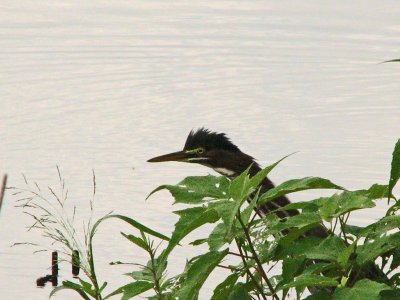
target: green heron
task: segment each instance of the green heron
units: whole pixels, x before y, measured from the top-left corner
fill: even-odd
[[[158,162],[175,161],[200,164],[211,168],[217,172],[233,180],[250,166],[249,175],[254,176],[261,169],[253,157],[243,152],[235,145],[231,141],[224,133],[217,133],[201,127],[199,130],[190,132],[187,138],[186,142],[182,151],[175,152],[149,159],[148,162]],[[278,209],[291,203],[287,197],[281,196],[256,209],[259,214],[264,214]],[[278,217],[283,218],[293,216],[299,214],[299,210],[286,210],[275,212]],[[261,185],[260,193],[264,193],[275,186],[269,178],[265,178]],[[309,234],[325,237],[328,234],[322,225],[311,230]]]
[[[147,162],[158,162],[175,161],[200,164],[212,168],[217,172],[233,180],[250,166],[249,175],[253,176],[261,169],[252,156],[244,153],[235,145],[230,140],[224,133],[216,133],[204,128],[195,131],[191,131],[188,136],[186,142],[182,151],[175,152],[152,158]],[[275,210],[291,203],[287,197],[281,196],[271,201],[260,207],[256,207],[256,212],[260,215],[273,211],[282,219],[288,217],[298,215],[300,212],[294,209],[282,211],[276,211]],[[373,265],[368,267],[361,272],[353,272],[351,276],[354,283],[357,278],[368,278],[376,280],[378,277],[386,278],[382,273],[377,266]],[[325,227],[321,224],[306,232],[308,236],[326,237],[330,234]],[[274,184],[266,177],[261,185],[261,194],[274,187]]]

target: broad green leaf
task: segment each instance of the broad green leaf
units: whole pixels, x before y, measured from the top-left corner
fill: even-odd
[[[238,205],[236,202],[229,200],[220,200],[220,201],[209,203],[208,207],[217,211],[219,216],[220,216],[227,227],[231,227],[233,223],[235,215],[237,214],[238,210]]]
[[[209,275],[223,258],[228,254],[228,248],[225,251],[219,252],[212,251],[198,257],[198,259],[188,267],[186,279],[183,283],[176,296],[180,300],[194,300],[198,298],[199,291],[205,281]]]
[[[396,290],[384,290],[380,292],[380,299],[389,300],[396,300],[400,299],[400,290],[398,289],[394,289]]]
[[[122,232],[121,231],[121,235],[128,239],[130,241],[135,244],[139,247],[147,251],[148,249],[148,247],[145,241],[142,240],[142,239],[130,234],[128,235]]]
[[[318,275],[310,274],[303,274],[293,279],[295,280],[280,287],[279,286],[279,290],[290,288],[297,288],[302,289],[306,287],[333,287],[338,285],[338,282],[334,279]]]
[[[278,223],[270,228],[271,235],[272,234],[288,229],[293,228],[298,228],[300,229],[304,227],[322,222],[321,218],[318,214],[314,213],[303,213],[290,217],[286,218],[286,220]]]
[[[247,290],[246,285],[245,283],[239,282],[233,288],[230,294],[229,295],[228,300],[239,300],[237,299],[244,300],[250,300],[252,299]]]
[[[371,199],[366,196],[358,194],[354,192],[349,192],[345,191],[340,194],[336,194],[330,197],[324,199],[324,203],[319,210],[320,214],[325,220],[329,221],[333,218],[335,218],[354,210],[365,208],[371,208],[375,206],[375,203]]]
[[[400,139],[399,139],[396,144],[392,155],[391,170],[390,174],[389,187],[389,198],[392,193],[393,189],[400,177]]]
[[[310,259],[316,259],[332,261],[337,261],[338,256],[346,249],[346,247],[343,240],[336,236],[331,236],[324,239],[317,247],[311,248],[304,252],[305,256]]]
[[[279,247],[277,248],[273,257],[273,260],[279,260],[286,259],[287,256],[297,257],[298,256],[303,256],[303,253],[311,249],[316,247],[321,243],[322,239],[318,237],[313,236],[309,236],[309,237],[302,239],[300,239],[296,240],[289,245],[285,247]]]
[[[351,288],[345,287],[337,288],[333,295],[333,300],[366,300],[364,299],[372,300],[376,299],[377,300],[381,299],[379,295],[382,291],[390,289],[387,285],[380,283],[367,279],[363,279],[355,283],[356,284]]]
[[[50,293],[49,298],[50,298],[60,291],[63,290],[72,290],[76,292],[85,300],[90,300],[90,298],[85,292],[82,286],[73,282],[69,281],[63,281],[61,286],[57,287],[54,288]]]
[[[287,257],[289,258],[283,260],[282,265],[282,283],[279,284],[282,285],[291,282],[296,275],[304,268],[305,256],[301,255],[302,256],[294,257]]]
[[[265,204],[267,202],[271,201],[271,200],[284,195],[295,192],[300,191],[312,189],[335,189],[344,190],[344,188],[333,183],[329,180],[323,178],[315,177],[305,177],[305,178],[289,180],[281,184],[276,187],[269,190],[260,197],[259,201],[259,205]]]
[[[306,201],[301,202],[291,203],[277,210],[278,211],[300,209],[304,212],[313,212],[318,211],[318,208],[324,206],[327,202],[331,201],[330,197],[322,197],[317,199]],[[348,191],[343,193],[350,193],[354,196],[364,196],[372,200],[386,198],[388,194],[388,186],[384,185],[374,184],[369,189],[365,190]],[[337,194],[333,196],[338,196]]]
[[[217,211],[213,209],[209,209],[205,207],[195,207],[173,212],[181,217],[175,225],[175,229],[172,235],[167,248],[163,252],[161,256],[162,259],[166,259],[169,254],[173,249],[184,237],[194,230],[207,223],[214,223],[219,220],[219,217]]]
[[[386,198],[390,195],[388,185],[373,184],[369,189],[365,190],[360,190],[354,191],[354,193],[365,196],[372,200],[384,198]]]
[[[337,260],[339,264],[344,269],[351,258],[353,253],[355,253],[355,251],[357,244],[355,241],[354,243],[345,248],[342,253],[340,253],[337,259]]]
[[[318,291],[312,294],[303,300],[331,300],[332,298],[332,296],[328,291],[324,290],[318,290]]]
[[[214,290],[211,300],[227,300],[232,291],[235,284],[238,279],[239,275],[234,273],[225,278],[225,280],[217,286]]]
[[[361,266],[366,263],[375,260],[375,258],[388,251],[400,245],[400,232],[396,232],[396,233],[386,236],[381,237],[373,242],[369,242],[363,245],[358,246],[356,251],[357,255],[356,260],[357,264]]]
[[[208,239],[209,250],[212,251],[216,251],[220,249],[227,241],[227,237],[228,231],[227,226],[223,223],[219,223],[213,230],[210,235]]]
[[[153,288],[153,283],[146,281],[138,281],[130,283],[129,283],[119,288],[113,292],[106,296],[106,298],[109,298],[118,294],[124,293],[121,299],[121,300],[125,300],[130,299]]]
[[[255,189],[256,188],[252,188],[249,184],[250,180],[248,173],[250,169],[250,165],[247,169],[234,179],[231,182],[229,188],[229,196],[234,199],[235,202],[242,202],[247,199],[247,198]]]
[[[163,185],[159,187],[152,191],[146,199],[147,199],[153,194],[161,190],[166,189],[171,193],[174,198],[176,203],[196,204],[200,203],[205,199],[209,198],[218,199],[222,199],[227,197],[226,195],[229,184],[229,180],[222,176],[217,177],[210,175],[205,176],[193,176],[187,177],[176,185]]]
[[[360,231],[359,236],[378,236],[390,230],[400,227],[400,216],[396,215],[392,215],[383,218],[380,220],[364,228]]]

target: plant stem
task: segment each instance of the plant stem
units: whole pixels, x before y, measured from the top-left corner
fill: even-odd
[[[262,288],[259,284],[257,280],[255,279],[253,275],[250,271],[246,260],[242,250],[241,244],[239,242],[237,238],[235,238],[235,241],[237,245],[239,251],[241,255],[242,261],[246,270],[247,275],[250,277],[253,283],[257,289],[264,300],[267,300],[266,296],[265,296]]]
[[[238,211],[237,218],[243,229],[251,252],[258,266],[261,275],[264,279],[270,290],[272,294],[272,297],[276,299],[277,300],[279,300],[279,298],[276,294],[276,292],[271,283],[262,266],[262,264],[253,246],[250,235],[249,234],[248,228],[244,225],[243,221],[241,220],[240,211]]]
[[[154,281],[154,291],[156,292],[158,299],[162,299],[162,294],[159,282],[159,279],[157,275],[156,269],[155,258],[155,254],[149,245],[148,253],[149,253],[151,259],[151,263],[152,267],[151,268],[151,272],[153,273]]]

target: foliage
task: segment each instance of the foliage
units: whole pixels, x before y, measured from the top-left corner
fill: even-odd
[[[106,299],[116,296],[128,299],[143,294],[148,299],[197,299],[202,286],[212,272],[219,268],[227,269],[230,273],[226,278],[222,278],[213,291],[212,300],[239,299],[282,299],[295,297],[301,299],[394,299],[400,295],[400,273],[398,269],[400,262],[400,215],[396,214],[400,204],[393,194],[393,189],[400,177],[400,139],[394,149],[388,186],[375,184],[367,189],[350,191],[323,178],[311,177],[288,180],[263,194],[259,194],[259,187],[263,180],[278,163],[272,164],[251,178],[247,170],[232,181],[224,177],[209,176],[190,176],[175,185],[163,185],[154,190],[150,195],[161,190],[168,190],[174,198],[176,203],[185,204],[186,208],[174,212],[180,217],[170,238],[147,227],[130,218],[119,215],[108,215],[88,227],[87,247],[83,262],[86,278],[81,278],[77,281],[64,281],[62,285],[52,291],[51,295],[63,289],[75,290],[83,299]],[[105,295],[106,282],[101,284],[96,277],[93,260],[92,241],[98,226],[108,218],[116,218],[126,222],[137,230],[133,234],[122,233],[122,236],[149,255],[149,261],[128,274],[133,281]],[[189,259],[182,273],[173,277],[167,277],[168,257],[192,232],[206,224],[212,224],[213,228],[206,238],[191,241],[192,245],[208,244],[209,251]],[[257,207],[284,195],[310,189],[333,189],[337,191],[331,196],[293,203],[260,216],[255,211]],[[365,227],[350,225],[349,217],[353,211],[371,208],[379,201],[386,201],[390,204],[386,215]],[[281,219],[276,216],[275,211],[298,209],[302,213]],[[45,226],[39,226],[41,230],[59,241],[59,236]],[[328,234],[324,237],[309,233],[324,229]],[[160,251],[157,240],[167,244]]]

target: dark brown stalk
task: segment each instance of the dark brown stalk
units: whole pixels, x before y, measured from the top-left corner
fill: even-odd
[[[0,211],[1,209],[1,208],[4,196],[7,180],[7,175],[6,173],[3,177],[2,186],[1,185],[0,196]]]

